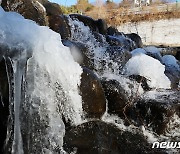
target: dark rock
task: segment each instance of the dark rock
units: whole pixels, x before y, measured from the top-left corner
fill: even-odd
[[[129,99],[125,91],[121,85],[120,85],[118,81],[114,80],[103,80],[101,81],[104,89],[106,98],[108,101],[108,113],[114,114],[118,114],[121,117],[125,116],[123,114],[123,109],[127,103],[128,103]]]
[[[180,61],[180,48],[179,46],[176,54],[176,56],[175,54],[176,59]]]
[[[124,49],[128,50],[129,51],[133,51],[131,50],[135,49],[135,47],[133,43],[130,39],[128,39],[124,36],[123,35],[119,36],[121,35],[113,36],[107,35],[106,37],[106,41],[110,44],[108,45],[114,46],[118,46],[123,48]]]
[[[81,81],[80,90],[83,102],[83,109],[86,113],[86,117],[91,118],[99,118],[105,113],[106,109],[106,101],[103,89],[100,81],[96,75],[90,70],[86,68],[83,68],[83,72],[81,76]]]
[[[107,23],[104,21],[106,20],[100,19],[99,18],[96,22],[98,29],[100,34],[105,35],[107,34]]]
[[[180,72],[175,69],[174,69],[171,67],[166,66],[165,69],[165,74],[169,79],[171,82],[171,88],[173,89],[177,89],[179,84],[180,78]]]
[[[143,135],[137,133],[137,134],[130,132],[126,131],[122,131],[115,126],[114,125],[99,121],[92,121],[83,124],[76,127],[74,127],[70,130],[66,132],[64,139],[64,149],[69,153],[74,150],[73,149],[73,148],[77,148],[77,154],[130,154],[145,154],[156,153],[158,154],[158,152],[151,148],[151,146],[143,136]]]
[[[117,34],[118,32],[117,28],[111,26],[107,28],[107,34],[113,36]]]
[[[105,42],[105,40],[102,34],[96,32],[92,32],[92,35],[93,33],[95,40],[96,38],[96,41],[100,43],[100,46],[103,46]]]
[[[136,114],[143,124],[144,123],[147,127],[152,128],[153,131],[159,134],[163,134],[168,131],[168,124],[172,118],[174,114],[178,114],[176,115],[180,116],[180,92],[178,91],[170,91],[167,90],[163,91],[151,91],[144,94],[139,101],[137,101],[135,106]]]
[[[107,46],[106,52],[109,56],[109,60],[112,60],[112,62],[116,63],[118,67],[118,69],[120,72],[130,58],[132,57],[131,53],[127,50],[117,46],[109,46],[108,48]],[[108,67],[111,68],[111,66]]]
[[[48,22],[46,16],[46,12],[43,7],[38,1],[32,0],[3,0],[2,3],[2,8],[3,6],[4,10],[9,11],[13,11],[19,13],[27,19],[30,19],[34,21],[40,25],[48,25]]]
[[[49,16],[49,27],[54,31],[60,34],[62,39],[66,39],[70,38],[71,34],[70,27],[68,24],[68,20],[66,16],[62,15],[53,15]]]
[[[180,78],[180,63],[174,56],[170,55],[165,55],[167,56],[163,56],[163,63],[165,66],[165,74],[169,79],[171,82],[171,88],[173,89],[177,89],[179,84]]]
[[[104,78],[102,81],[101,80],[104,89],[106,98],[108,102],[108,113],[117,115],[121,118],[125,120],[125,124],[129,125],[133,123],[129,121],[134,120],[138,119],[136,117],[136,113],[134,110],[133,105],[134,101],[138,100],[137,88],[139,88],[139,84],[137,82],[133,82],[126,80],[121,82],[126,82],[126,86],[127,85],[129,86],[125,88],[123,83],[121,83],[118,81],[113,79],[109,80]]]
[[[42,3],[43,5],[46,9],[47,16],[58,15],[62,15],[63,14],[61,9],[59,5],[55,3],[52,3],[47,1]]]
[[[89,27],[91,31],[96,32],[100,33],[99,32],[99,30],[97,25],[97,21],[96,21],[90,17],[78,14],[70,14],[70,16],[74,21],[76,19],[84,23],[84,25]],[[103,28],[102,29],[103,31]]]
[[[141,84],[141,85],[143,89],[143,90],[148,91],[152,89],[153,88],[150,88],[147,82],[147,79],[145,77],[138,75],[133,75],[129,76],[129,78],[136,81]]]
[[[137,48],[142,48],[143,46],[143,44],[141,38],[138,34],[134,33],[129,33],[131,34],[125,34],[125,36],[126,36],[132,40],[133,42],[134,40],[134,44],[135,43]]]
[[[62,40],[63,44],[68,47],[69,47],[73,56],[74,60],[80,64],[81,66],[86,67],[90,69],[93,69],[94,67],[93,60],[88,56],[89,50],[87,46],[85,44],[78,42],[67,40]]]

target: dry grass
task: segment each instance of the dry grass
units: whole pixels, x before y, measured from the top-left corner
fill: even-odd
[[[95,7],[94,9],[89,12],[86,12],[86,16],[87,15],[95,19],[101,18],[106,20],[107,23],[111,25],[116,26],[121,25],[128,22],[133,22],[146,21],[150,21],[166,19],[176,18],[180,18],[180,9],[175,8],[171,7],[171,9],[169,9],[163,8],[163,12],[162,10],[159,11],[157,7],[151,7],[150,9],[147,7],[141,8],[141,10],[139,11],[131,11],[125,8],[112,9],[110,10],[105,7]]]

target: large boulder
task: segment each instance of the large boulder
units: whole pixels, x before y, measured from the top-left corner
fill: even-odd
[[[42,0],[42,2],[41,2],[43,5],[45,7],[47,16],[58,15],[59,15],[63,14],[61,9],[59,5],[55,3],[48,2],[47,0]]]
[[[74,127],[68,131],[67,130],[64,139],[64,149],[69,153],[70,153],[76,149],[76,153],[79,154],[130,154],[134,153],[135,154],[148,154],[155,153],[160,154],[160,152],[156,151],[155,150],[151,148],[151,144],[149,144],[142,134],[134,133],[126,131],[123,131],[119,129],[115,126],[114,125],[99,121],[92,121],[80,125],[76,127]]]
[[[180,116],[180,93],[177,89],[177,91],[171,91],[165,90],[163,91],[151,91],[147,92],[137,101],[133,104],[137,104],[135,106],[136,116],[137,114],[137,119],[142,122],[143,125],[145,125],[150,128],[155,132],[158,134],[164,134],[168,131],[169,127],[170,119],[171,121],[175,113],[178,116]]]
[[[109,55],[109,59],[106,60],[106,63],[110,63],[108,65],[110,66],[108,66],[110,69],[112,64],[111,63],[111,62],[115,64],[118,64],[114,67],[112,67],[113,70],[114,68],[118,67],[118,69],[120,72],[130,58],[132,57],[131,53],[127,50],[117,46],[110,46],[106,48],[106,54]]]
[[[122,86],[121,86],[119,82],[115,80],[103,80],[101,81],[104,89],[106,98],[108,102],[108,113],[112,114],[116,114],[120,116],[121,117],[123,117],[123,108],[124,108],[126,104],[128,104],[129,99],[127,94]]]
[[[171,82],[171,88],[173,89],[177,89],[179,84],[180,78],[180,63],[174,56],[170,55],[166,55],[162,57],[162,61],[165,66],[165,73],[167,77],[168,75],[168,77]]]
[[[27,19],[30,19],[34,21],[40,25],[46,26],[47,24],[48,26],[48,21],[46,15],[46,11],[43,5],[37,1],[35,0],[2,0],[2,4],[0,5],[5,9],[3,10],[9,11],[13,11],[19,13]]]
[[[104,22],[106,21],[102,19],[98,19],[96,22],[96,24],[98,28],[100,34],[106,35],[107,33],[107,29],[108,27],[106,22]]]
[[[106,37],[106,41],[110,44],[108,45],[114,46],[118,46],[129,51],[131,51],[136,48],[136,47],[131,39],[126,38],[124,35],[120,35],[114,36],[107,35]]]
[[[102,87],[101,83],[97,76],[90,70],[84,67],[83,70],[83,74],[82,72],[81,79],[80,92],[82,97],[83,103],[83,110],[85,111],[86,115],[86,117],[91,118],[99,118],[105,113],[106,109],[106,101],[103,88]]]
[[[127,125],[132,118],[133,119],[136,117],[134,111],[133,105],[134,101],[138,99],[140,93],[143,93],[143,91],[140,84],[135,81],[132,81],[128,79],[121,77],[121,78],[119,77],[120,82],[114,79],[109,79],[103,78],[105,79],[101,80],[105,93],[106,98],[108,102],[107,107],[108,107],[107,111],[109,114],[113,114],[117,115],[121,118],[125,120],[125,123],[126,122],[128,122]],[[128,120],[127,117],[130,119],[129,121],[127,121],[126,120]],[[142,90],[142,92],[140,91],[141,90]]]
[[[97,32],[101,34],[106,35],[107,33],[107,26],[106,22],[102,19],[95,20],[90,17],[78,14],[70,14],[70,16],[74,21],[75,19],[79,20],[79,21],[84,23],[84,25],[89,27],[92,32]]]
[[[113,36],[117,34],[118,33],[118,29],[112,26],[111,26],[107,28],[107,34]]]
[[[142,48],[143,46],[143,44],[141,38],[138,34],[134,33],[129,33],[131,34],[125,34],[125,36],[131,39],[135,44],[137,48]]]
[[[51,15],[47,18],[49,18],[49,27],[54,31],[60,34],[62,39],[69,39],[71,35],[71,33],[70,26],[69,26],[67,17],[64,15]]]
[[[96,24],[96,21],[90,17],[78,14],[70,14],[70,17],[74,20],[79,20],[79,21],[84,23],[84,25],[89,27],[91,31],[95,32],[99,32],[98,28]]]

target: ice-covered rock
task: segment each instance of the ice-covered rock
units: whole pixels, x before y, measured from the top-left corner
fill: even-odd
[[[139,75],[145,77],[148,81],[147,80],[148,85],[152,88],[162,88],[169,89],[171,84],[167,76],[164,74],[165,70],[165,66],[163,65],[157,60],[149,56],[143,54],[139,54],[137,55],[132,57],[126,64],[125,68],[125,72],[124,73],[129,76],[132,75]]]

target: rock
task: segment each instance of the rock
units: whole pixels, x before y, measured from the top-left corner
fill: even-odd
[[[47,16],[58,15],[62,15],[63,14],[61,9],[59,5],[55,3],[47,2],[49,1],[45,1],[41,3],[43,4],[43,5],[46,9]]]
[[[84,25],[89,27],[92,32],[96,32],[102,34],[102,35],[106,35],[107,33],[107,26],[106,22],[102,19],[95,20],[90,17],[78,14],[70,14],[70,16],[74,21],[75,19],[79,20],[79,21],[84,23]]]
[[[162,57],[162,62],[165,66],[165,73],[167,77],[168,77],[171,82],[171,88],[173,89],[177,89],[178,87],[178,86],[180,79],[180,63],[174,56],[170,55],[166,55]]]
[[[180,47],[178,47],[178,50],[175,56],[177,60],[179,60],[180,62]]]
[[[127,36],[129,38],[135,43],[137,48],[142,48],[143,46],[143,44],[141,38],[138,34],[134,33],[129,33],[131,34],[125,34],[125,36]]]
[[[33,20],[34,21],[40,25],[41,25],[45,26],[49,24],[48,23],[46,16],[46,11],[42,4],[35,0],[12,0],[14,1],[10,0],[3,0],[2,3],[2,8],[3,6],[4,10],[9,11],[13,11],[19,13],[23,16],[24,16],[24,18]]]
[[[106,41],[108,42],[110,46],[118,46],[129,51],[133,51],[131,50],[135,49],[135,47],[133,43],[130,39],[128,39],[122,35],[114,36],[107,35],[106,37]]]
[[[142,87],[144,91],[148,91],[152,89],[153,88],[150,88],[147,82],[147,79],[145,77],[138,75],[132,75],[128,77],[132,80],[134,80],[141,84]]]
[[[121,85],[120,85],[118,81],[114,80],[103,80],[101,81],[104,89],[106,98],[108,101],[108,113],[113,114],[117,114],[121,117],[125,116],[123,114],[123,109],[128,102],[129,100],[127,95],[125,91]]]
[[[105,113],[106,109],[106,101],[103,89],[100,81],[96,75],[90,70],[84,67],[83,70],[83,74],[82,72],[81,79],[80,92],[82,97],[83,103],[83,109],[86,113],[86,117],[91,118],[99,118]]]
[[[110,46],[108,47],[107,47],[106,51],[109,56],[109,60],[110,60],[114,63],[116,63],[118,67],[118,69],[120,72],[130,58],[132,57],[131,53],[127,50],[117,46]],[[107,66],[110,68],[111,68],[111,66]],[[109,62],[108,60],[107,62]]]
[[[69,27],[68,22],[68,20],[66,16],[62,15],[53,15],[49,16],[49,27],[54,31],[60,34],[62,39],[69,39],[71,35],[70,25]]]
[[[118,32],[117,28],[111,26],[107,28],[107,34],[113,36],[117,34]]]
[[[137,88],[139,89],[139,85],[140,86],[137,82],[133,82],[128,79],[122,78],[120,78],[121,82],[114,79],[107,79],[105,78],[101,80],[105,93],[106,98],[108,102],[108,110],[107,110],[109,114],[115,114],[119,116],[121,118],[127,120],[126,118],[134,119],[134,114],[133,102],[138,99]],[[127,122],[129,122],[128,120]]]
[[[137,101],[135,106],[136,114],[143,124],[150,128],[152,128],[152,130],[158,134],[163,134],[167,132],[168,130],[169,125],[168,124],[172,118],[174,114],[178,114],[176,115],[180,116],[180,93],[177,89],[177,91],[171,91],[173,90],[167,91],[169,90],[166,90],[162,91],[151,91],[147,92],[142,96],[140,100]]]
[[[86,67],[93,70],[94,68],[93,60],[88,56],[89,50],[87,46],[85,44],[78,42],[67,40],[62,40],[63,44],[68,47],[70,48],[71,52],[71,53],[73,56],[74,60],[80,64],[81,66]]]
[[[96,22],[96,24],[98,28],[100,34],[105,35],[107,34],[107,22],[106,24],[105,20],[102,19],[98,19]]]
[[[158,154],[158,152],[151,148],[151,146],[143,136],[142,134],[136,134],[131,132],[125,131],[123,131],[119,129],[115,126],[114,125],[99,121],[92,121],[80,125],[76,127],[74,127],[68,131],[67,130],[64,139],[64,149],[69,153],[73,151],[73,148],[77,148],[77,154],[131,154],[133,153],[138,154],[145,154],[156,153]]]
[[[172,67],[167,67],[166,65],[165,70],[165,74],[169,79],[171,82],[171,88],[173,89],[177,89],[179,84],[180,78],[180,72],[176,70],[172,69]]]
[[[100,46],[105,46],[103,45],[107,42],[106,41],[103,36],[103,35],[97,32],[92,32],[92,35],[93,33],[95,40],[96,38],[97,43],[98,41]]]
[[[89,27],[91,31],[95,32],[99,32],[99,30],[96,24],[96,21],[90,17],[78,14],[70,14],[70,16],[74,21],[75,19],[79,20],[79,21],[84,23],[84,25]]]
[[[153,46],[149,46],[142,49],[145,51],[145,54],[153,58],[158,60],[162,63],[163,63],[162,60],[161,50],[160,49]]]

